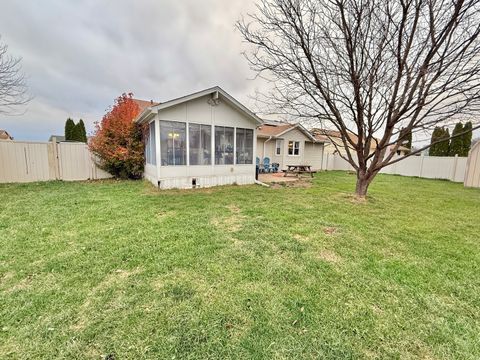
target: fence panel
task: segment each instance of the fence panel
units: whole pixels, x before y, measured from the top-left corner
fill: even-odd
[[[93,173],[92,168],[94,165],[91,159],[91,156],[89,151],[87,145],[79,143],[58,143],[58,155],[61,179],[69,181],[93,179]]]
[[[465,167],[465,178],[464,185],[467,187],[480,187],[480,142],[477,142],[472,148],[469,154],[468,161]]]
[[[111,175],[98,167],[93,157],[86,144],[76,143],[50,143],[32,142],[0,141],[0,183],[15,182],[22,182],[45,181],[58,179],[67,181],[110,178]]]
[[[380,173],[390,174],[394,174],[406,176],[415,176],[424,178],[441,179],[447,179],[456,182],[462,182],[464,181],[467,158],[463,157],[440,157],[418,156],[411,156],[382,169]],[[326,156],[327,162],[326,170],[353,170],[350,164],[337,154],[333,155],[330,154]]]
[[[48,144],[44,143],[24,142],[0,141],[0,182],[20,182],[43,181],[51,180],[49,166]]]

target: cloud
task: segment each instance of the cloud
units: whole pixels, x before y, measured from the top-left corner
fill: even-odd
[[[23,57],[23,69],[28,77],[29,93],[34,97],[21,116],[0,116],[0,128],[4,128],[18,139],[37,140],[47,140],[51,133],[62,133],[66,117],[83,118],[90,132],[93,128],[93,122],[99,120],[115,97],[124,92],[133,91],[136,97],[162,101],[218,84],[247,105],[253,105],[249,97],[260,84],[249,80],[253,75],[241,53],[244,46],[240,35],[234,28],[235,21],[254,8],[253,0],[234,1],[216,0],[155,1],[151,0],[125,1],[103,0],[72,1],[48,0],[39,2],[33,1],[12,1],[2,4],[0,15],[2,41],[8,44],[10,55]]]

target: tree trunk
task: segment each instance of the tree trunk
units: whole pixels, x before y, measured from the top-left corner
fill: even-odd
[[[368,190],[368,188],[373,178],[373,176],[357,175],[357,179],[356,186],[355,194],[359,197],[366,197]]]

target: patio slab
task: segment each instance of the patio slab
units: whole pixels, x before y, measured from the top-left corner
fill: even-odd
[[[268,183],[289,182],[293,182],[297,181],[301,178],[299,177],[293,176],[289,176],[285,177],[283,173],[262,173],[264,174],[259,174],[258,180],[264,183]]]

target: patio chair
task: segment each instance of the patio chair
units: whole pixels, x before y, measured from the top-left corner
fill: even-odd
[[[270,164],[270,159],[269,157],[265,157],[263,160],[263,170],[265,173],[269,173],[271,171]]]
[[[272,163],[271,166],[271,172],[276,173],[278,173],[279,169],[279,163]]]

